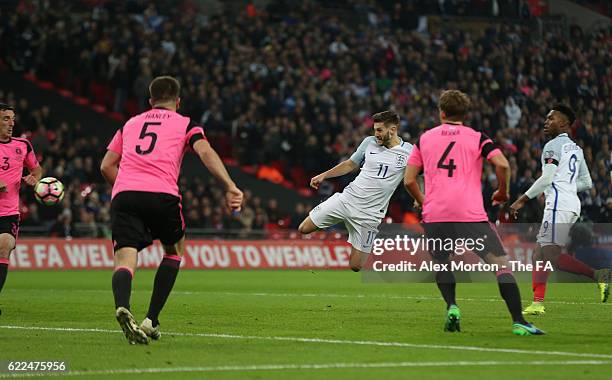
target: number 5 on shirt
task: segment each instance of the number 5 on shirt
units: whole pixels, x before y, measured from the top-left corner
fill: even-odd
[[[145,122],[143,126],[140,134],[139,139],[142,140],[147,137],[151,138],[148,148],[143,150],[142,145],[136,145],[135,149],[138,154],[142,155],[146,155],[152,152],[155,147],[157,140],[157,134],[153,132],[147,132],[147,128],[150,126],[159,126],[163,123],[159,122]]]

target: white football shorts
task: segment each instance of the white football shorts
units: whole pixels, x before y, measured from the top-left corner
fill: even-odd
[[[570,211],[564,211],[549,209],[545,209],[541,226],[537,238],[537,242],[542,246],[555,245],[564,247],[569,240],[570,229],[574,223],[578,220],[579,215]]]
[[[342,200],[341,193],[336,193],[310,211],[309,215],[314,224],[321,229],[325,229],[343,221],[349,234],[348,242],[356,249],[367,254],[371,252],[373,243],[375,238],[378,233],[378,223],[373,220],[368,220],[358,216],[356,211],[348,207]]]

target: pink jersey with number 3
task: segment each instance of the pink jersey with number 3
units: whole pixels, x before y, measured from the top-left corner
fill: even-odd
[[[195,125],[190,119],[175,112],[161,108],[155,108],[133,117],[115,134],[107,149],[121,155],[118,174],[112,192],[112,197],[123,191],[137,191],[163,193],[180,196],[177,182],[184,154],[197,140],[206,139],[202,127]]]
[[[422,134],[415,146],[407,164],[423,168],[425,181],[425,198],[423,206],[423,222],[427,223],[442,222],[476,222],[489,221],[484,209],[481,184],[483,158],[490,159],[501,152],[487,135],[464,125],[443,124]]]
[[[19,215],[19,194],[23,173],[24,166],[31,170],[35,168],[39,165],[31,144],[28,140],[20,138],[12,138],[6,142],[0,142],[0,180],[6,184],[6,192],[0,192],[0,216]]]

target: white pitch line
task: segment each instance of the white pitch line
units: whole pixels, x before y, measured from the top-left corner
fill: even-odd
[[[581,353],[573,352],[533,350],[471,346],[420,344],[401,342],[369,341],[316,338],[300,337],[270,336],[237,335],[237,334],[202,333],[163,332],[168,335],[191,337],[252,340],[285,341],[305,343],[335,344],[388,347],[414,348],[423,349],[421,348],[450,350],[501,353],[537,355],[560,356],[593,358],[606,359],[612,359],[612,354]],[[47,327],[29,326],[0,325],[0,328],[6,329],[25,330],[52,331],[75,332],[122,333],[119,330],[88,328]]]
[[[341,298],[353,298],[362,299],[366,298],[399,299],[421,300],[434,301],[441,301],[442,297],[428,296],[407,296],[381,295],[350,294],[308,293],[297,294],[287,293],[276,293],[254,292],[247,293],[237,292],[195,292],[185,291],[181,293],[184,294],[216,294],[234,296],[243,296],[276,297],[307,297],[314,298],[318,297]],[[595,305],[612,306],[612,303],[606,303],[606,304],[591,302],[553,301],[546,301],[547,304],[587,305]],[[462,298],[460,297],[456,300],[461,301],[479,302],[483,301],[488,302],[503,302],[503,298]],[[177,294],[181,294],[180,290]]]
[[[361,299],[365,299],[370,298],[398,300],[404,299],[409,300],[441,301],[441,297],[429,296],[413,296],[374,294],[370,295],[364,294],[346,294],[324,293],[280,293],[258,292],[230,292],[208,291],[173,291],[172,294],[187,295],[216,295],[239,296],[264,297],[292,297],[315,298],[319,297],[352,299],[350,298]],[[4,291],[10,291],[17,292],[23,290],[27,290],[37,292],[64,292],[106,293],[110,294],[108,290],[94,289],[8,289]],[[547,304],[580,305],[600,305],[604,307],[611,307],[612,303],[588,302],[560,301],[546,301]],[[467,302],[503,302],[502,298],[462,298],[460,297],[456,300]],[[150,290],[133,290],[132,293],[146,292],[150,293]]]
[[[213,372],[291,370],[310,370],[333,369],[365,368],[369,369],[386,368],[429,367],[485,366],[511,366],[518,365],[525,366],[534,365],[538,366],[547,365],[611,365],[612,361],[598,361],[591,360],[587,361],[461,361],[439,362],[389,362],[367,363],[333,363],[311,364],[271,364],[236,366],[211,366],[147,368],[132,368],[88,371],[75,371],[64,373],[54,373],[50,372],[38,373],[0,374],[0,378],[14,378],[48,376],[85,376],[108,375],[149,374],[187,372]]]

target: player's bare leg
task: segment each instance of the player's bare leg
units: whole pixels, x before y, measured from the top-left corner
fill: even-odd
[[[309,234],[319,229],[314,223],[310,217],[311,216],[309,216],[304,219],[300,225],[299,224],[298,231],[302,234]]]
[[[132,279],[137,266],[138,257],[136,248],[124,247],[115,252],[115,269],[112,280],[112,285],[116,308],[116,317],[124,333],[130,344],[148,344],[148,337],[139,327],[132,314],[131,314],[129,301],[130,301]]]
[[[154,280],[154,284],[148,312],[140,327],[148,336],[155,340],[159,339],[161,336],[158,317],[166,302],[171,292],[178,274],[182,258],[184,253],[185,237],[183,236],[178,242],[172,245],[163,245],[165,254],[159,266]]]
[[[0,292],[1,292],[7,277],[10,255],[11,251],[15,248],[16,241],[14,237],[8,233],[0,234]]]
[[[367,260],[368,254],[359,250],[352,246],[351,253],[349,259],[349,265],[350,269],[356,272],[360,271]],[[309,234],[319,229],[314,223],[309,215],[302,222],[298,228],[298,231],[302,234]]]
[[[521,298],[519,289],[514,276],[510,268],[510,264],[506,255],[497,256],[492,253],[488,253],[484,258],[485,263],[496,265],[500,268],[507,268],[505,269],[500,269],[496,274],[500,293],[505,302],[513,320],[513,333],[517,335],[542,335],[544,332],[526,321],[522,314]]]
[[[351,253],[349,259],[349,266],[351,270],[355,272],[359,272],[368,259],[368,254],[357,249],[353,247],[351,249]]]

